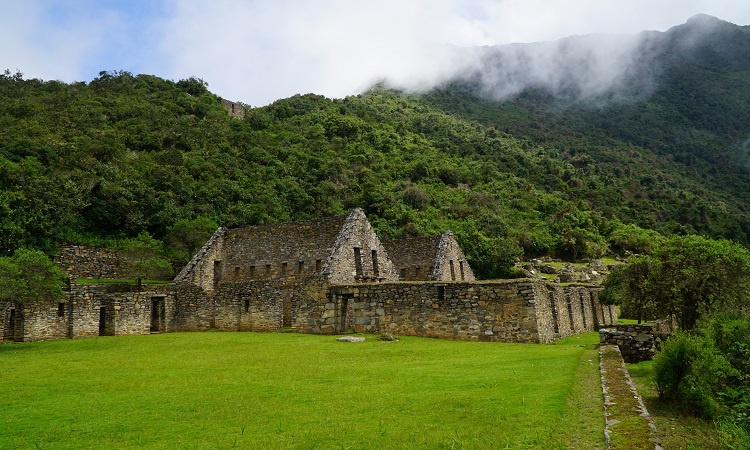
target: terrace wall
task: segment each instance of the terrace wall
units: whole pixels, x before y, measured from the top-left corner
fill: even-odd
[[[118,251],[111,249],[74,245],[68,245],[60,248],[59,254],[53,259],[59,268],[65,272],[71,278],[115,279],[123,278],[121,272],[121,256]]]

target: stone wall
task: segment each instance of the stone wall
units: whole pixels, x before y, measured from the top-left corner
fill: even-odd
[[[198,252],[178,274],[173,281],[176,284],[189,284],[197,286],[209,292],[213,290],[217,273],[216,260],[221,261],[224,237],[227,232],[226,228],[219,228],[204,245]]]
[[[200,287],[188,284],[176,284],[171,286],[171,290],[173,301],[173,314],[169,318],[169,328],[173,331],[204,331],[214,326],[214,309],[212,296]]]
[[[467,261],[465,256],[454,236],[452,232],[447,232],[442,235],[440,240],[434,269],[430,279],[435,280],[448,280],[453,281],[457,280],[464,281],[474,281],[475,279],[473,272]]]
[[[237,102],[230,101],[225,99],[221,99],[223,108],[228,112],[230,117],[241,120],[244,118],[247,108],[246,106],[241,103]]]
[[[356,209],[351,212],[337,237],[332,251],[324,268],[323,273],[332,284],[344,284],[357,282],[378,281],[399,281],[399,276],[392,262],[387,256],[387,251],[378,238],[364,213],[361,209]]]
[[[71,278],[117,279],[122,278],[120,262],[121,258],[117,250],[74,245],[68,245],[60,248],[59,254],[53,259],[58,267],[62,270]]]
[[[309,275],[322,273],[328,258],[332,251],[336,239],[346,222],[347,216],[338,216],[322,219],[252,227],[229,230],[224,240],[222,281],[232,282],[276,279],[283,278],[292,283]]]
[[[143,289],[129,285],[89,285],[73,284],[67,289],[63,298],[54,302],[34,302],[22,305],[14,304],[6,304],[2,316],[3,327],[2,339],[26,342],[70,338],[82,338],[103,335],[132,335],[171,331],[167,318],[174,315],[174,304],[169,286],[150,287]],[[14,333],[10,332],[11,316],[15,322]],[[153,311],[154,305],[159,308],[155,317]]]
[[[388,333],[452,339],[512,342],[552,342],[555,338],[555,326],[547,286],[543,281],[529,280],[513,280],[509,281],[462,283],[392,283],[372,285],[331,286],[331,295],[317,306],[307,328],[301,331],[316,333],[342,332],[351,329],[358,332]]]
[[[664,333],[654,332],[653,325],[649,324],[618,324],[599,329],[601,345],[617,345],[626,363],[634,363],[653,359],[654,355],[661,345],[668,337],[670,333]]]
[[[67,337],[67,305],[63,301],[57,302],[30,303],[22,305],[7,303],[3,310],[1,340],[20,342],[27,342],[41,340],[63,339]]]
[[[216,307],[215,322],[216,329],[227,331],[278,331],[285,328],[295,331],[303,331],[307,330],[309,315],[315,315],[315,306],[325,302],[327,297],[329,284],[325,277],[318,275],[312,275],[301,281],[291,283],[286,280],[262,280],[242,282],[224,282],[215,294],[215,303]]]
[[[429,281],[435,267],[435,261],[441,236],[431,236],[427,237],[421,237],[405,238],[382,242],[389,256],[399,274],[400,281]]]
[[[596,298],[597,286],[559,286],[536,279],[478,282],[401,282],[334,285],[323,275],[310,275],[294,282],[284,278],[247,281],[224,281],[210,291],[188,284],[140,288],[129,285],[71,285],[61,303],[28,306],[4,305],[1,335],[6,339],[25,341],[111,335],[130,335],[175,331],[200,331],[212,328],[229,331],[278,331],[284,329],[300,332],[329,334],[345,332],[387,333],[464,340],[547,343],[568,335],[592,330],[601,325],[600,320],[616,319],[611,313],[612,307],[601,307]],[[8,332],[12,309],[14,317],[14,333]],[[608,311],[597,315],[595,321],[594,311]]]

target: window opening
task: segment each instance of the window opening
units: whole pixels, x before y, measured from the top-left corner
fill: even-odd
[[[371,251],[373,270],[373,275],[376,277],[380,276],[379,275],[379,266],[377,250],[373,250]]]
[[[358,247],[354,247],[355,268],[355,272],[356,276],[360,277],[363,275],[362,262],[361,253],[361,249]]]
[[[222,276],[222,262],[217,260],[218,261],[214,261],[214,287],[216,287],[220,284]]]
[[[454,261],[453,260],[449,260],[450,272],[451,280],[454,281],[456,280],[454,265]]]

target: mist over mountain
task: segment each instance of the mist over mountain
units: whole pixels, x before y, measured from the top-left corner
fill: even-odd
[[[515,257],[547,255],[576,259],[637,249],[654,234],[698,234],[750,243],[750,181],[747,158],[750,135],[750,29],[700,15],[663,33],[646,32],[633,36],[576,36],[555,42],[470,49],[457,73],[436,87],[414,94],[378,85],[363,95],[336,99],[310,94],[279,100],[267,106],[247,109],[243,119],[232,118],[202,80],[191,78],[176,82],[145,74],[106,71],[86,84],[43,81],[8,72],[0,75],[0,250],[6,255],[23,246],[53,250],[63,242],[111,245],[146,232],[167,244],[167,253],[177,260],[188,258],[174,245],[179,233],[212,225],[241,226],[330,216],[361,206],[383,238],[455,231],[476,273],[485,278],[504,275]]]

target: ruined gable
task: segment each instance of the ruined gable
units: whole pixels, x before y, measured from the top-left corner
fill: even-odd
[[[180,272],[174,279],[172,283],[179,284],[189,284],[197,286],[209,291],[213,290],[215,284],[220,281],[220,276],[217,278],[221,264],[223,243],[227,229],[220,227]]]
[[[354,209],[347,218],[345,223],[336,239],[333,250],[324,269],[324,273],[330,282],[336,284],[373,281],[398,281],[398,275],[392,262],[365,215],[361,209]]]

